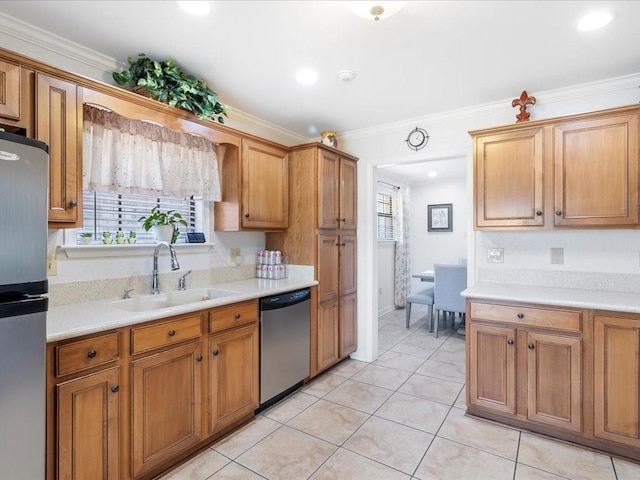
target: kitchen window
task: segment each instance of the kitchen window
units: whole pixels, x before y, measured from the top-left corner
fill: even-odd
[[[113,238],[118,231],[124,232],[125,239],[129,238],[130,232],[135,232],[137,244],[154,244],[155,240],[151,231],[146,232],[139,221],[140,216],[147,216],[153,207],[158,206],[161,211],[175,210],[179,212],[187,223],[188,226],[178,225],[180,233],[178,237],[177,243],[185,242],[186,232],[196,230],[200,222],[199,214],[202,210],[202,201],[197,201],[193,197],[185,199],[166,197],[131,194],[111,193],[83,191],[83,229],[76,229],[76,243],[81,243],[81,233],[91,233],[95,244],[101,242],[103,232],[110,232]]]

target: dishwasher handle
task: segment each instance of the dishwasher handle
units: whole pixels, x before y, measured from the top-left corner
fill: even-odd
[[[287,307],[301,303],[310,299],[311,293],[309,287],[304,289],[292,292],[287,292],[283,294],[270,297],[260,298],[260,310],[263,311],[273,310]]]

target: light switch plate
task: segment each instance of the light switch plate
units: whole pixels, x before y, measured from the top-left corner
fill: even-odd
[[[488,248],[487,251],[487,263],[503,263],[504,261],[504,249],[502,248]]]
[[[57,274],[57,257],[54,255],[47,258],[47,275],[50,276],[56,276]]]
[[[229,249],[230,255],[230,261],[232,264],[236,264],[237,262],[237,257],[241,256],[240,255],[240,248],[231,248]]]

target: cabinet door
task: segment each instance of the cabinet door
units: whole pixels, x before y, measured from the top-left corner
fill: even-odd
[[[341,159],[340,166],[340,228],[343,230],[355,230],[357,226],[357,166],[356,162],[346,159]]]
[[[119,385],[120,379],[119,370],[117,367],[57,385],[57,461],[58,469],[56,478],[60,480],[87,479],[117,480],[119,476]]]
[[[21,69],[20,65],[4,61],[0,61],[0,116],[6,118],[14,120],[19,120],[21,116]]]
[[[321,303],[319,303],[318,308],[317,354],[318,364],[318,371],[321,371],[336,363],[339,359],[339,302],[337,300]]]
[[[581,432],[582,376],[582,365],[581,356],[582,342],[580,338],[574,338],[528,332],[527,337],[528,356],[527,360],[528,388],[527,419],[578,432]]]
[[[341,296],[353,294],[357,291],[357,238],[353,235],[341,235],[339,239],[340,249],[339,247],[340,261],[340,294]]]
[[[594,432],[596,437],[626,444],[640,449],[640,323],[637,319],[594,316],[594,365],[595,369],[594,384]]]
[[[218,430],[251,413],[259,406],[259,390],[258,323],[250,326],[236,329],[211,337],[209,346],[210,364],[209,362],[210,410],[209,434]]]
[[[242,228],[272,229],[286,229],[288,225],[289,191],[288,170],[288,154],[286,150],[267,144],[252,140],[243,139],[242,169]]]
[[[477,137],[475,141],[475,222],[477,227],[540,226],[544,223],[543,206],[543,131],[541,127],[514,132]]]
[[[77,98],[77,89],[75,84],[42,74],[36,73],[36,138],[46,143],[49,147],[49,222],[61,222],[66,224],[65,228],[70,227],[79,221],[78,213],[80,209],[82,181],[81,176],[81,157],[78,151],[80,130],[78,120],[79,113]]]
[[[512,328],[490,326],[471,322],[469,335],[468,382],[470,403],[476,405],[511,414],[515,414],[516,400],[516,361],[515,348],[516,330]]]
[[[340,174],[340,159],[338,155],[324,150],[319,150],[318,169],[318,228],[323,229],[337,229],[340,225]]]
[[[625,225],[638,223],[638,115],[623,115],[613,117],[586,121],[572,122],[559,125],[554,128],[555,162],[555,225]]]
[[[184,345],[132,362],[132,423],[133,473],[136,477],[149,471],[172,456],[182,452],[202,439],[201,406],[201,347],[199,342]]]
[[[345,296],[340,298],[340,310],[339,337],[340,341],[339,356],[340,358],[344,358],[355,351],[357,348],[357,298],[355,294]]]
[[[318,288],[318,302],[337,301],[340,293],[340,273],[339,269],[340,261],[340,239],[338,235],[318,235],[318,248],[317,279],[319,283]]]

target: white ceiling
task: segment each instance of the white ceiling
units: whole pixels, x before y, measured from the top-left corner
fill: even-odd
[[[222,102],[309,138],[316,138],[319,130],[335,130],[342,133],[459,108],[515,98],[524,89],[532,93],[634,73],[639,71],[640,47],[640,1],[587,2],[533,1],[410,1],[400,13],[376,23],[356,16],[340,1],[212,1],[213,11],[206,17],[190,17],[172,1],[6,1],[0,1],[0,11],[120,61],[143,52],[156,59],[174,58],[187,72],[204,79],[217,91]],[[580,33],[573,27],[579,16],[602,6],[617,15],[613,23],[598,32]],[[316,85],[300,86],[294,79],[297,68],[313,67],[321,77]],[[336,77],[341,69],[353,69],[356,78],[344,83]]]

